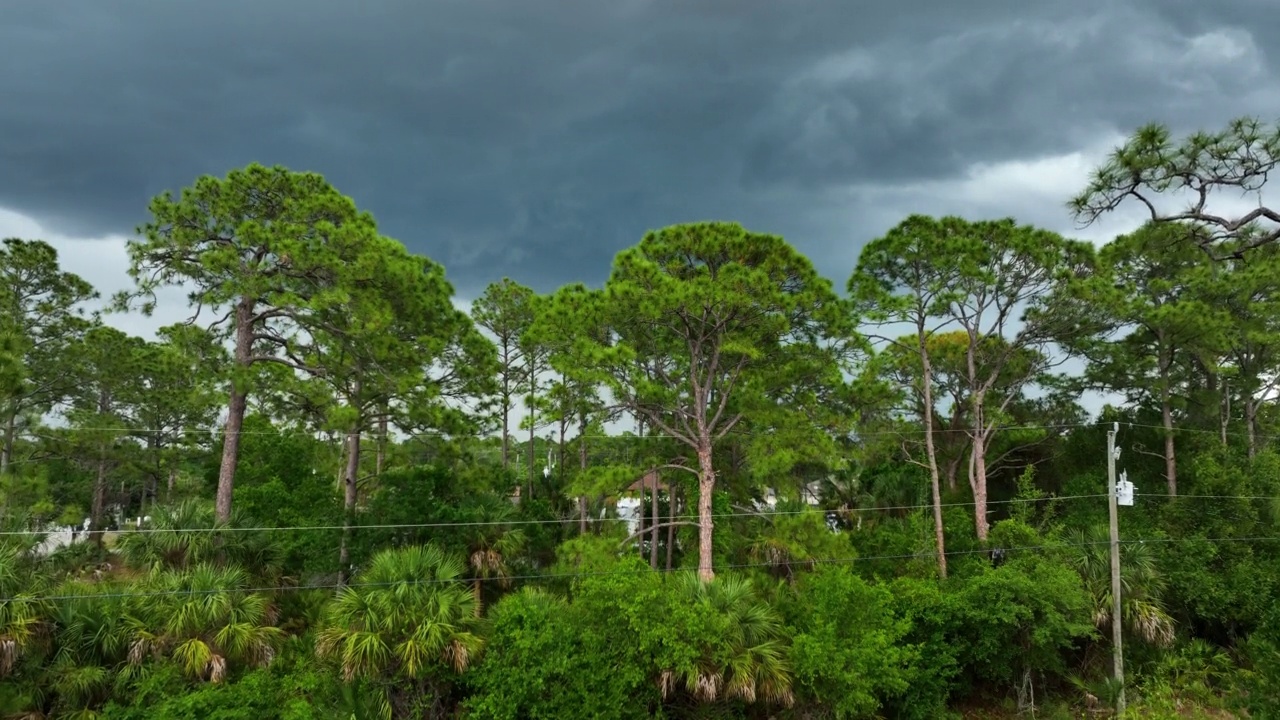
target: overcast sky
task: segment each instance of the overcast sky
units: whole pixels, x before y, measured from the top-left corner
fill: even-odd
[[[2,0],[0,24],[0,236],[42,237],[58,244],[67,266],[107,292],[127,285],[123,240],[144,218],[150,196],[254,161],[320,172],[378,219],[385,233],[445,264],[463,302],[504,274],[544,292],[570,281],[602,282],[613,255],[653,228],[694,219],[728,219],[787,237],[842,288],[861,246],[912,212],[1018,219],[1097,241],[1134,226],[1137,216],[1128,212],[1078,233],[1063,203],[1083,182],[1090,167],[1137,125],[1154,119],[1181,131],[1220,128],[1234,115],[1280,116],[1280,16],[1271,0],[1123,0],[838,2],[834,0],[262,0]],[[182,317],[180,293],[154,320],[114,317],[112,322],[138,333]]]

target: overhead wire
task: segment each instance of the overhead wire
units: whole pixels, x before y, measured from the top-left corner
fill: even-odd
[[[581,517],[560,518],[460,521],[421,523],[363,524],[349,526],[353,530],[392,529],[416,529],[464,527],[576,524],[582,521]],[[121,536],[137,534],[176,533],[207,533],[321,531],[338,531],[347,528],[342,525],[299,525],[295,526],[264,526],[242,527],[233,526],[190,528],[138,528],[115,531]],[[795,510],[776,510],[765,508],[755,511],[741,511],[711,514],[712,519],[747,517],[767,518],[812,513],[852,512],[897,512],[932,509],[932,503],[894,506],[877,506],[861,508],[833,509],[812,506]],[[1105,493],[1064,496],[1047,496],[1040,498],[1018,498],[987,501],[986,506],[1106,497]],[[47,535],[58,531],[44,530],[0,530],[0,536],[24,536]],[[586,520],[590,523],[624,522],[627,518],[611,517],[593,517]],[[663,515],[662,520],[688,521],[700,519],[697,514],[673,516]],[[969,507],[978,505],[975,501],[942,503],[941,507]]]

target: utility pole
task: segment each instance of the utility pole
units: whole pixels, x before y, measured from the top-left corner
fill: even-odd
[[[1117,501],[1117,487],[1116,464],[1119,452],[1115,444],[1119,425],[1117,421],[1108,433],[1108,493],[1112,608],[1111,623],[1113,646],[1113,665],[1114,677],[1118,687],[1118,693],[1116,703],[1117,717],[1124,717],[1126,704],[1125,700],[1122,636],[1120,555]]]

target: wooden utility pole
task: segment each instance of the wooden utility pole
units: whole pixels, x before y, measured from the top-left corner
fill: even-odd
[[[1123,717],[1125,712],[1124,670],[1123,663],[1121,596],[1120,553],[1117,502],[1117,487],[1116,464],[1118,452],[1115,442],[1119,423],[1114,423],[1112,430],[1108,431],[1107,441],[1108,447],[1108,493],[1112,608],[1111,623],[1113,646],[1113,665],[1114,677],[1118,687],[1118,693],[1116,701],[1117,717]]]

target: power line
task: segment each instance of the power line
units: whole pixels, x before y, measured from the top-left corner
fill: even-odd
[[[1207,434],[1219,437],[1224,434],[1231,437],[1248,438],[1250,433],[1234,430],[1228,430],[1224,433],[1221,429],[1212,429],[1185,427],[1179,427],[1175,426],[1172,430],[1174,434],[1183,433],[1196,433]],[[1120,425],[1132,428],[1140,428],[1164,431],[1166,429],[1162,425],[1127,422],[1121,422]],[[1280,439],[1280,434],[1254,433],[1255,440],[1271,440]]]
[[[430,529],[461,527],[524,526],[535,525],[563,525],[583,522],[581,517],[560,518],[460,521],[424,523],[390,523],[351,526],[351,530]],[[811,513],[881,513],[928,510],[934,506],[930,503],[908,505],[835,508],[810,507],[796,510],[776,510],[765,508],[755,511],[743,511],[712,514],[712,520],[751,517],[766,519]],[[177,533],[193,534],[206,533],[340,531],[346,528],[342,525],[299,525],[295,526],[279,526],[172,528],[137,528],[112,531],[120,536]],[[1171,496],[1155,493],[1134,493],[1135,497],[1169,499],[1195,499],[1265,501],[1280,500],[1280,496],[1250,495],[1185,495]],[[986,506],[1106,498],[1107,493],[987,500]],[[46,529],[42,530],[0,530],[0,537],[43,536],[66,531]],[[663,514],[662,521],[696,521],[701,518],[695,514],[673,516]],[[626,522],[627,518],[611,517],[588,517],[586,523]],[[974,507],[978,504],[973,501],[941,503],[941,507]],[[80,533],[93,531],[75,530]]]
[[[579,523],[582,518],[553,518],[549,519],[527,519],[380,524],[351,526],[351,530],[394,529],[413,529],[500,526],[544,525]],[[252,532],[339,531],[346,528],[342,525],[301,525],[297,526],[261,527],[142,528],[117,531],[121,537],[138,534],[177,533]],[[881,507],[851,508],[844,510],[813,507],[795,510],[776,510],[766,509],[713,514],[711,519],[745,517],[768,518],[812,513],[819,514],[846,512],[890,512],[931,509],[932,503]],[[987,501],[986,506],[1006,504],[1083,499],[1105,497],[1104,493],[1066,496],[1048,496],[1041,498],[1021,498]],[[25,536],[46,535],[57,531],[43,530],[0,530],[0,536]],[[699,515],[665,515],[661,518],[664,522],[698,520]],[[976,501],[943,503],[942,507],[976,507]],[[586,520],[593,523],[624,522],[626,518],[592,518]]]
[[[1138,493],[1134,492],[1134,497],[1150,497],[1163,498],[1171,500],[1188,499],[1223,499],[1246,500],[1280,500],[1280,495],[1188,495],[1180,494],[1173,496],[1157,493]]]

